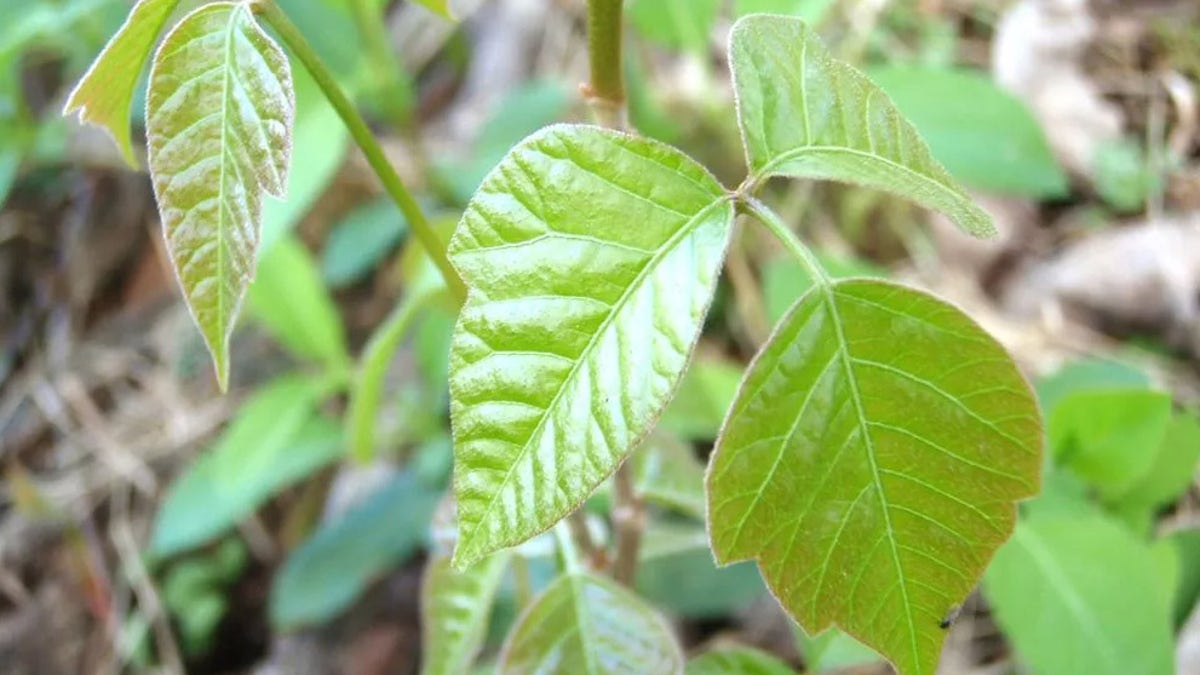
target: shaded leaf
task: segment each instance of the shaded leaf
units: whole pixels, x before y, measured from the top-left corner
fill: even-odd
[[[401,473],[360,504],[352,508],[338,520],[325,525],[288,557],[280,573],[275,577],[270,600],[270,618],[275,627],[286,628],[315,624],[329,619],[344,609],[373,581],[399,562],[416,552],[424,540],[438,496],[406,473]]]
[[[801,20],[784,17],[759,15],[742,18],[733,27],[730,49],[739,118],[751,173],[757,179],[775,175],[843,181],[883,190],[945,213],[972,235],[990,235],[996,232],[989,216],[978,208],[930,153],[926,145],[912,125],[901,116],[886,94],[850,65],[836,60]]]
[[[455,571],[448,556],[435,558],[427,565],[422,587],[422,675],[457,675],[468,670],[483,643],[494,601],[510,557],[509,552],[500,552],[465,571]]]
[[[679,523],[669,521],[652,523],[646,532],[640,553],[635,586],[639,594],[657,607],[683,617],[716,619],[746,608],[767,593],[762,579],[753,565],[749,563],[718,567],[714,563],[706,532],[700,523]]]
[[[711,460],[708,487],[711,544],[719,563],[755,558],[779,601],[811,635],[836,624],[889,658],[903,674],[922,675],[934,672],[944,635],[939,623],[969,593],[996,548],[1010,535],[1015,517],[1015,501],[1037,493],[1042,429],[1031,391],[1004,349],[958,309],[916,290],[884,281],[848,280],[815,289],[798,302],[749,369]]]
[[[171,486],[156,518],[150,551],[155,555],[165,557],[205,543],[234,526],[282,488],[308,475],[340,455],[340,428],[336,423],[314,415],[317,404],[330,388],[323,379],[288,374],[265,386],[242,405],[236,417],[214,446],[203,454]]]
[[[710,651],[688,662],[685,671],[686,675],[794,675],[795,671],[771,655],[756,649],[738,647]]]
[[[676,396],[663,413],[661,423],[663,427],[687,439],[709,441],[716,438],[725,412],[733,400],[743,373],[742,366],[732,361],[716,358],[696,358],[688,366]]]
[[[138,165],[132,147],[130,129],[130,110],[136,87],[143,68],[165,23],[180,0],[138,0],[125,22],[96,58],[91,67],[68,97],[63,112],[65,116],[78,110],[80,120],[105,129],[116,143],[124,159],[132,166]]]
[[[972,187],[997,193],[1036,198],[1055,198],[1065,196],[1069,187],[1066,175],[1055,159],[1040,126],[1023,102],[1001,89],[985,73],[962,69],[897,65],[868,69],[869,78],[883,89],[928,144],[934,156],[959,180]]]
[[[704,518],[704,466],[697,458],[690,445],[662,431],[656,431],[647,441],[644,447],[632,456],[637,491],[648,501],[674,509],[699,519]]]
[[[394,202],[389,198],[380,198],[353,210],[335,226],[326,242],[322,256],[322,275],[331,286],[342,287],[356,282],[372,269],[398,246],[407,229],[407,223]]]
[[[801,627],[795,626],[797,644],[803,657],[807,672],[819,673],[880,662],[883,658],[876,652],[837,628],[830,628],[815,636],[809,636]]]
[[[609,580],[576,572],[562,576],[543,592],[523,614],[507,640],[496,672],[500,675],[524,675],[528,673],[569,673],[580,675],[593,675],[627,673],[682,673],[683,657],[672,633],[661,617],[632,593]]]
[[[217,2],[203,6],[185,17],[165,38],[156,55],[150,76],[147,110],[149,164],[169,252],[191,312],[211,353],[221,389],[228,382],[228,343],[246,288],[253,276],[258,245],[263,193],[282,198],[286,186],[294,107],[290,69],[285,54],[256,23],[247,4]]]
[[[998,622],[1032,672],[1060,675],[1166,675],[1174,671],[1169,609],[1156,589],[1158,569],[1150,550],[1121,527],[1101,517],[1053,516],[1024,519],[1017,527],[1012,540],[999,551],[985,578],[985,591]]]
[[[451,408],[455,439],[455,483],[461,530],[454,563],[464,567],[501,548],[515,545],[550,527],[584,501],[649,431],[679,382],[711,301],[731,228],[733,206],[717,182],[703,168],[679,152],[656,142],[586,126],[552,126],[526,139],[490,174],[469,206],[450,245],[450,258],[471,289],[458,321],[451,350]]]

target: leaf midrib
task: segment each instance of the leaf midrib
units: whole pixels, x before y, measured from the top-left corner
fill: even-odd
[[[462,542],[474,541],[476,534],[491,514],[503,491],[507,489],[517,467],[530,450],[530,443],[543,429],[548,418],[559,403],[568,384],[577,374],[588,355],[595,347],[601,335],[605,333],[622,311],[635,289],[640,288],[665,255],[672,250],[685,238],[697,229],[697,225],[713,210],[733,199],[730,195],[723,193],[699,210],[672,235],[654,254],[621,295],[613,304],[609,313],[593,333],[568,372],[538,421],[507,470],[504,477],[468,535],[461,537]]]
[[[219,334],[223,340],[227,338],[227,328],[225,315],[227,266],[226,253],[227,242],[226,231],[227,226],[225,208],[225,184],[226,166],[229,160],[228,148],[229,138],[228,110],[231,93],[231,74],[233,58],[234,29],[238,20],[238,13],[243,8],[239,5],[231,9],[229,20],[226,29],[224,49],[225,55],[225,66],[222,78],[221,137],[221,158],[218,187],[218,209],[219,219],[216,233],[217,241],[216,249],[218,278],[217,284],[217,317]]]

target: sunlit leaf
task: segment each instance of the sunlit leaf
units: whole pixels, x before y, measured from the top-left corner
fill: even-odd
[[[457,571],[453,569],[449,556],[436,557],[428,564],[423,581],[421,598],[422,606],[423,663],[421,671],[423,675],[456,675],[467,671],[482,645],[495,597],[510,557],[509,552],[499,552],[467,570]]]
[[[1158,570],[1149,548],[1117,525],[1099,516],[1051,516],[1024,519],[1017,527],[1013,539],[998,552],[986,576],[985,591],[999,624],[1031,672],[1058,675],[1167,675],[1173,672],[1173,654],[1169,608],[1156,589]]]
[[[710,651],[690,661],[685,670],[686,675],[794,675],[795,671],[774,657],[758,650],[749,648],[729,648]]]
[[[947,214],[966,230],[979,236],[995,233],[990,217],[976,206],[935,159],[912,125],[902,117],[885,93],[854,68],[835,59],[801,20],[784,17],[756,15],[739,19],[732,32],[730,49],[740,124],[752,175],[759,179],[776,175],[844,181],[883,190]]]
[[[228,342],[247,286],[253,276],[258,245],[263,193],[282,198],[286,184],[294,108],[290,70],[286,56],[254,20],[248,5],[219,2],[205,5],[188,15],[166,36],[155,57],[150,77],[147,110],[149,164],[171,260],[191,311],[212,354],[219,384],[224,390],[228,380]]]
[[[450,385],[455,443],[455,482],[461,531],[454,562],[465,567],[492,551],[519,543],[546,529],[577,507],[616,467],[650,429],[678,383],[711,302],[731,227],[734,208],[718,183],[703,168],[679,152],[659,143],[592,127],[554,125],[519,144],[488,177],[469,206],[450,245],[450,258],[470,288],[452,344]]]
[[[64,107],[64,115],[78,110],[80,120],[103,128],[112,136],[126,161],[134,167],[137,163],[132,147],[130,131],[130,108],[141,72],[167,19],[180,0],[139,0],[122,26],[97,57],[92,66],[70,94]]]
[[[958,309],[916,290],[884,281],[848,280],[815,289],[798,302],[750,368],[711,461],[708,486],[711,543],[719,563],[755,558],[779,601],[811,635],[835,624],[889,658],[906,675],[934,673],[945,632],[939,623],[970,592],[994,552],[1012,532],[1016,501],[1037,493],[1043,432],[1032,392],[1003,348]]]
[[[519,620],[506,642],[497,671],[498,675],[524,675],[528,673],[570,673],[580,675],[598,675],[634,673],[682,673],[683,657],[672,633],[661,617],[631,592],[606,579],[580,573],[563,575],[536,599]]]

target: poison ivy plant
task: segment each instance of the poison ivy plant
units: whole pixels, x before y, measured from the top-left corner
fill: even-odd
[[[247,4],[217,2],[203,6],[184,18],[165,38],[154,59],[147,102],[147,129],[150,167],[169,252],[190,309],[210,349],[221,389],[228,383],[228,342],[246,289],[255,271],[263,193],[282,198],[286,184],[295,102],[287,56],[257,24]]]
[[[792,675],[794,671],[785,664],[771,656],[760,651],[748,648],[733,648],[710,651],[694,659],[687,664],[685,675]]]

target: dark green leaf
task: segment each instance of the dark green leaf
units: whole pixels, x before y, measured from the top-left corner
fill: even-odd
[[[354,210],[335,226],[326,242],[322,257],[322,275],[332,287],[343,287],[359,280],[398,246],[407,229],[407,224],[394,202],[388,198],[380,198]]]

